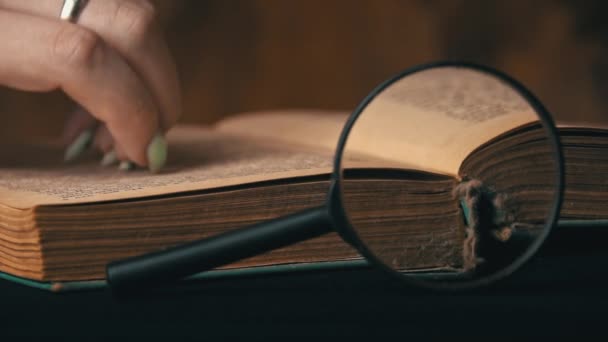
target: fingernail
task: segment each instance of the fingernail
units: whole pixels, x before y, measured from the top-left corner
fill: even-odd
[[[69,162],[74,160],[80,156],[91,144],[93,140],[94,135],[92,130],[85,130],[68,146],[64,154],[64,161]]]
[[[166,163],[167,155],[167,149],[168,151],[167,143],[164,137],[161,133],[157,133],[148,146],[147,150],[148,166],[150,171],[154,173],[160,171]]]
[[[122,161],[119,165],[118,169],[121,171],[128,171],[133,169],[135,165],[132,162],[128,161]]]
[[[116,153],[113,149],[112,151],[105,153],[100,163],[100,165],[104,166],[109,166],[115,164],[118,160]]]

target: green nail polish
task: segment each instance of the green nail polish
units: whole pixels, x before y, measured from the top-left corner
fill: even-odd
[[[129,171],[133,169],[134,168],[134,164],[132,162],[128,161],[122,161],[119,165],[118,169],[121,171]]]
[[[118,160],[117,156],[115,151],[110,151],[105,154],[100,163],[103,166],[109,166],[115,164]]]
[[[80,156],[91,144],[93,140],[94,135],[93,134],[93,130],[86,130],[80,134],[67,148],[64,155],[64,161],[69,162],[74,160]]]
[[[164,137],[161,133],[158,133],[152,140],[149,144],[147,150],[148,166],[150,171],[154,173],[160,171],[166,163],[168,148],[167,143]]]

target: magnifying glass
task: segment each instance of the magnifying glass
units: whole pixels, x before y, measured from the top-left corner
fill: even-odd
[[[112,290],[125,292],[154,284],[167,283],[275,249],[335,231],[373,265],[410,284],[437,289],[462,289],[487,285],[510,275],[530,259],[542,245],[558,218],[563,192],[563,159],[558,136],[550,115],[538,100],[521,84],[502,72],[480,65],[451,62],[440,62],[415,67],[399,74],[380,85],[360,103],[347,121],[338,142],[331,185],[325,205],[164,250],[111,263],[107,266],[107,280]]]

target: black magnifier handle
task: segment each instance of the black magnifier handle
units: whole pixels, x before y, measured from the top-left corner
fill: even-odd
[[[177,280],[201,272],[205,271],[249,257],[328,233],[333,230],[332,221],[328,213],[327,207],[323,206],[306,210],[287,216],[221,234],[164,250],[110,263],[107,267],[106,272],[107,281],[114,292],[127,292],[145,287],[151,287]]]

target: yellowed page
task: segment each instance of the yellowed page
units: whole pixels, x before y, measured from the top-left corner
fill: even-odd
[[[287,109],[277,110],[241,113],[220,121],[213,128],[218,131],[237,135],[254,137],[286,143],[322,149],[334,152],[337,145],[339,136],[350,113],[345,111],[334,111],[310,109]]]
[[[265,111],[241,113],[218,122],[213,130],[236,136],[249,137],[275,143],[293,149],[302,149],[306,151],[316,151],[335,154],[340,135],[351,112],[307,109],[288,109],[284,110]],[[419,165],[402,159],[397,160],[390,155],[386,155],[365,149],[366,140],[345,156],[348,161],[350,168],[362,167],[369,168],[389,168],[419,170]],[[382,139],[377,139],[378,143],[382,145]]]
[[[288,148],[275,144],[252,139],[241,138],[198,127],[178,126],[168,134],[170,149],[168,166],[161,174],[151,174],[145,170],[122,172],[113,167],[105,168],[99,165],[99,156],[89,155],[78,161],[70,164],[62,163],[63,151],[60,147],[47,144],[4,144],[0,152],[0,201],[3,205],[15,208],[28,208],[40,205],[81,203],[125,199],[213,188],[300,176],[327,174],[332,170],[332,153]]]
[[[219,123],[214,131],[188,127],[177,127],[169,133],[170,149],[169,167],[160,175],[153,175],[144,170],[126,173],[110,168],[101,168],[95,158],[67,165],[62,163],[62,148],[46,145],[4,145],[0,152],[0,203],[15,208],[29,208],[39,205],[80,203],[124,199],[220,187],[268,180],[330,173],[337,140],[349,113],[306,110],[296,111],[276,111],[237,116]],[[447,70],[440,69],[409,77],[398,82],[371,103],[358,120],[348,141],[349,167],[360,165],[369,167],[369,161],[356,156],[369,155],[391,163],[379,162],[378,166],[392,166],[455,175],[462,160],[479,145],[501,133],[536,119],[529,109],[510,88],[496,82],[495,78],[465,69]],[[474,89],[479,98],[466,101],[455,101],[452,92],[459,89]]]
[[[347,144],[347,150],[366,153],[397,161],[404,161],[420,170],[456,176],[463,160],[475,149],[491,139],[515,128],[539,120],[531,107],[515,90],[490,74],[462,67],[441,67],[421,71],[403,78],[387,88],[370,102],[353,128]]]
[[[482,144],[503,133],[537,120],[536,112],[512,89],[491,75],[468,69],[449,67],[429,70],[412,75],[397,82],[376,97],[364,111],[355,124],[347,143],[347,153],[359,153],[397,162],[405,168],[421,170],[455,176],[461,163],[469,153]],[[221,122],[216,126],[218,130],[240,134],[331,149],[335,149],[339,135],[349,113],[307,110],[252,113],[239,115]]]

